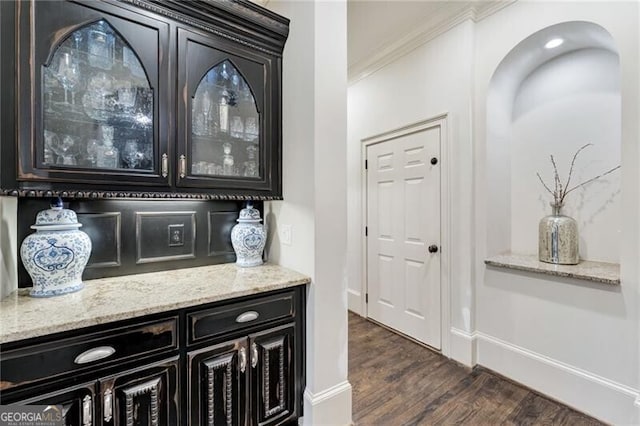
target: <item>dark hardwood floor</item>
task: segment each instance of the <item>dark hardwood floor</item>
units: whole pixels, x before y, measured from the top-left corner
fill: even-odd
[[[602,425],[599,421],[502,378],[485,369],[477,368],[472,371],[446,358],[354,314],[349,312],[349,379],[353,387],[353,420],[356,425],[422,425],[443,424],[494,425],[498,424],[517,425],[545,424],[552,425]]]

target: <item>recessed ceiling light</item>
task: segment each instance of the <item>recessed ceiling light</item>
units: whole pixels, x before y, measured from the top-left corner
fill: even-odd
[[[548,49],[551,49],[560,46],[565,41],[561,38],[556,38],[549,40],[544,47]]]

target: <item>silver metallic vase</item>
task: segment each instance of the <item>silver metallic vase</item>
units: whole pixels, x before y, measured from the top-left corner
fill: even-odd
[[[577,222],[572,218],[561,214],[562,204],[558,205],[551,202],[551,206],[553,210],[552,214],[541,219],[539,223],[539,260],[543,262],[555,264],[574,265],[579,263],[579,243]]]

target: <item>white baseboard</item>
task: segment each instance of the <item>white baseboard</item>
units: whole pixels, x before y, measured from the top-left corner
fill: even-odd
[[[348,381],[344,381],[323,391],[313,394],[307,389],[304,394],[304,415],[300,420],[299,424],[312,426],[321,425],[336,425],[340,426],[352,424],[352,387]]]
[[[364,316],[363,307],[362,294],[358,291],[351,289],[347,289],[348,301],[348,309],[359,315]]]
[[[639,424],[640,414],[636,405],[640,398],[638,390],[610,380],[512,344],[481,332],[475,332],[472,337],[477,341],[477,363],[553,398],[607,423],[624,425]]]
[[[454,360],[466,366],[471,367],[476,366],[476,338],[475,333],[469,333],[463,330],[458,329],[454,327],[451,327],[450,332],[450,340],[449,357]]]

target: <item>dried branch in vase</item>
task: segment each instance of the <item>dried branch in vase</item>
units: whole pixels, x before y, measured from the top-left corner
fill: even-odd
[[[572,159],[568,176],[566,183],[562,184],[555,159],[553,155],[550,156],[554,171],[554,181],[553,190],[547,185],[539,173],[535,173],[544,187],[553,197],[553,206],[562,206],[567,195],[573,191],[613,172],[619,169],[620,165],[617,166],[603,173],[574,186],[570,187],[571,182],[577,157],[587,147],[592,146],[592,144],[586,144],[577,150]]]

